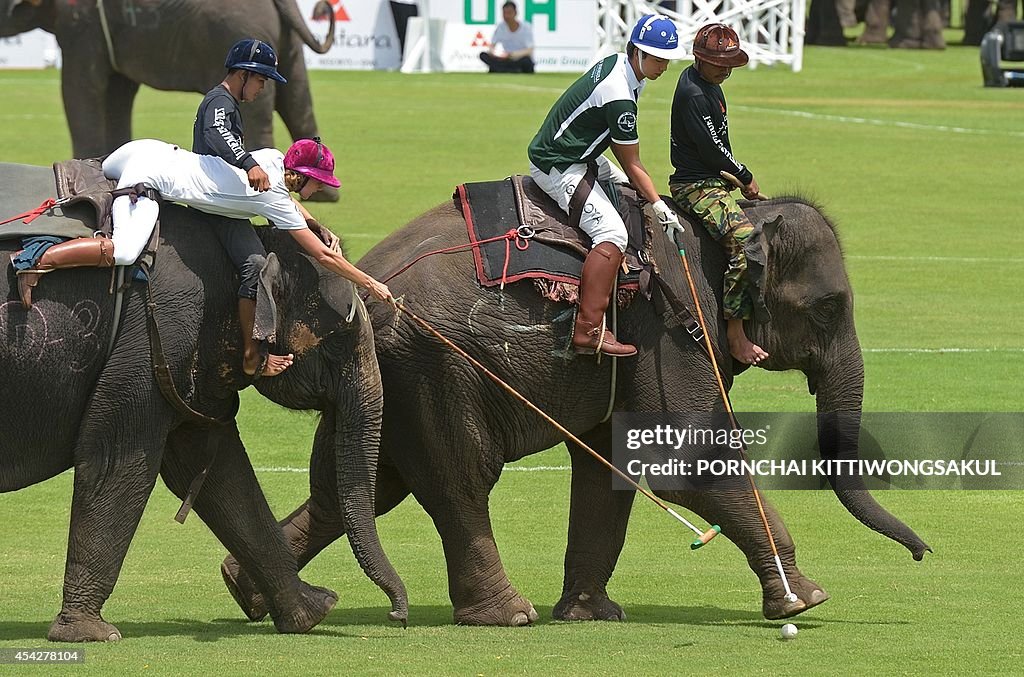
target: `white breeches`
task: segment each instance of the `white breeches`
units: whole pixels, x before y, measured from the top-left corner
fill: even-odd
[[[159,203],[146,197],[139,197],[134,205],[129,196],[122,196],[115,199],[112,206],[114,259],[116,265],[129,265],[135,262],[150,239],[159,215]],[[117,188],[131,187],[139,183],[147,183],[152,186],[148,168],[170,162],[170,155],[178,148],[174,145],[152,139],[142,139],[123,145],[108,156],[102,166],[105,177],[117,181]]]
[[[135,262],[150,239],[159,215],[159,203],[147,197],[139,197],[134,205],[129,196],[120,196],[115,199],[112,206],[113,229],[111,238],[114,246],[114,265],[129,265]]]
[[[627,235],[626,228],[616,208],[604,191],[599,183],[595,182],[594,188],[584,204],[580,227],[591,237],[593,246],[605,242],[611,242],[624,252],[627,244]],[[530,173],[536,183],[568,214],[571,197],[587,171],[587,164],[573,164],[563,173],[554,168],[550,172],[545,174],[531,162]],[[628,183],[628,178],[623,171],[602,155],[595,160],[598,166],[598,180],[619,183]]]

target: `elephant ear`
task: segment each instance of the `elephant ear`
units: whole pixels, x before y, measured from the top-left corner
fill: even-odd
[[[779,214],[775,219],[770,221],[766,220],[755,226],[754,232],[746,243],[744,247],[748,265],[746,273],[748,282],[758,291],[753,296],[755,318],[761,322],[770,321],[770,315],[764,301],[765,281],[765,272],[770,245],[783,221],[783,217]]]
[[[271,252],[266,257],[259,276],[257,290],[255,319],[253,333],[253,338],[259,341],[266,341],[272,344],[276,343],[277,328],[279,315],[275,298],[274,291],[281,286],[281,265],[275,253]]]
[[[762,228],[764,236],[764,241],[767,247],[769,247],[776,236],[783,222],[783,219],[780,213],[773,221],[763,221]]]

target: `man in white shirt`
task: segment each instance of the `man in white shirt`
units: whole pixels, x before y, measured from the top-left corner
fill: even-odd
[[[195,154],[168,143],[150,139],[132,141],[115,150],[103,162],[104,176],[117,181],[118,190],[142,184],[157,191],[165,200],[181,203],[205,212],[240,219],[263,215],[277,228],[288,232],[321,266],[369,290],[378,300],[394,300],[387,286],[351,264],[340,252],[328,247],[310,228],[323,229],[303,206],[290,196],[293,191],[306,200],[325,184],[336,188],[341,184],[334,175],[335,164],[332,152],[316,138],[296,141],[285,155],[273,148],[252,151],[253,158],[265,169],[271,187],[263,193],[251,188],[246,172],[216,156]],[[113,230],[111,238],[80,238],[49,247],[32,269],[18,271],[19,289],[25,308],[31,307],[31,291],[41,275],[57,269],[87,266],[131,265],[139,256],[149,240],[159,214],[159,202],[145,195],[133,196],[118,196],[112,204]],[[244,348],[243,371],[250,376],[276,376],[292,365],[293,355],[266,355],[252,336],[255,317],[256,286],[260,268],[257,262],[265,255],[262,243],[248,223],[227,222],[213,226],[232,231],[221,241],[240,274],[239,313]]]
[[[480,54],[480,58],[489,68],[491,73],[534,73],[534,64],[532,57],[534,43],[532,27],[529,23],[517,21],[517,5],[510,0],[502,6],[503,20],[496,25],[489,50]]]

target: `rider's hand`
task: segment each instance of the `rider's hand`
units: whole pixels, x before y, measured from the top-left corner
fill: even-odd
[[[264,192],[270,190],[270,184],[269,177],[259,165],[257,165],[248,170],[247,175],[250,187],[258,192]]]
[[[742,187],[741,192],[744,197],[749,200],[757,200],[760,193],[759,185],[753,177],[750,184]]]
[[[684,228],[681,224],[677,216],[667,204],[660,199],[656,202],[652,203],[652,207],[659,223],[667,235],[672,236],[676,233],[681,234],[685,232]]]
[[[389,302],[393,305],[397,304],[389,288],[385,284],[378,281],[372,277],[369,276],[365,286],[376,299]]]

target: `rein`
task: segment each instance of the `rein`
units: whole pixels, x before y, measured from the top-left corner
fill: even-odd
[[[516,229],[512,229],[502,235],[464,244],[427,252],[416,257],[399,269],[383,278],[381,282],[386,283],[406,271],[421,260],[434,255],[468,250],[487,243],[505,240],[506,253],[502,276],[501,289],[505,287],[512,240],[516,240],[516,248],[521,251],[526,251],[529,247],[529,240],[534,237],[534,230],[524,225]]]
[[[67,198],[60,199],[48,198],[37,207],[22,213],[0,221],[0,226],[23,218],[22,223],[28,225],[41,216],[46,213],[53,210],[53,208],[62,205],[70,200]]]
[[[691,549],[698,549],[716,536],[721,531],[719,525],[712,525],[707,531],[702,531],[676,512],[669,506],[639,484],[575,435],[526,397],[491,371],[427,322],[413,313],[400,301],[395,300],[397,309],[412,322],[423,328],[459,355],[468,361],[476,368],[509,394],[543,419],[568,439],[574,443],[620,478],[663,510],[696,533],[699,537],[691,543]]]

